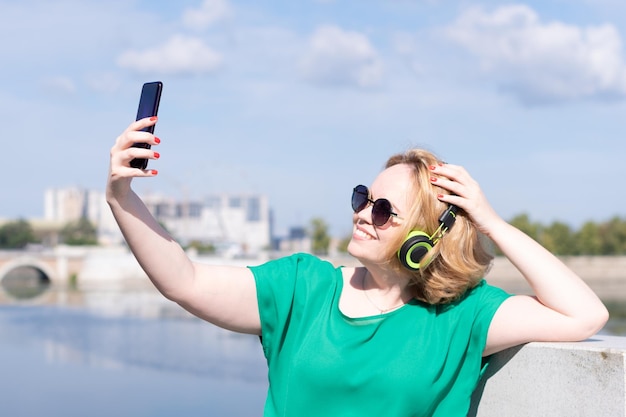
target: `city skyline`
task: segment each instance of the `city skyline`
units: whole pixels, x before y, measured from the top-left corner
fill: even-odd
[[[141,83],[158,79],[165,83],[156,134],[161,138],[160,159],[149,164],[160,172],[156,178],[133,181],[139,194],[162,193],[179,199],[219,193],[260,193],[268,196],[276,219],[276,234],[285,235],[290,227],[305,225],[316,216],[328,222],[333,236],[345,236],[351,229],[350,191],[357,183],[370,184],[389,156],[412,146],[427,147],[449,162],[463,165],[478,180],[497,211],[507,220],[523,212],[542,224],[560,220],[576,228],[588,220],[599,222],[623,215],[625,199],[618,181],[626,175],[623,115],[626,111],[626,3],[614,0],[537,0],[503,4],[494,0],[398,0],[392,1],[312,0],[299,3],[239,0],[129,2],[84,0],[0,2],[0,33],[6,41],[0,47],[5,64],[0,70],[0,123],[4,146],[0,175],[0,218],[43,218],[43,193],[46,188],[79,187],[104,191],[110,149],[117,135],[135,118]]]
[[[187,200],[179,200],[163,195],[142,196],[149,211],[182,245],[186,246],[193,242],[221,246],[221,252],[240,253],[258,253],[271,247],[273,242],[271,210],[266,196],[258,194],[223,194],[205,195],[201,199]],[[71,187],[67,188],[50,188],[45,190],[44,217],[36,222],[44,221],[50,227],[53,223],[60,227],[84,218],[94,225],[97,232],[98,243],[106,246],[123,244],[124,240],[121,232],[107,206],[103,193],[99,190]]]

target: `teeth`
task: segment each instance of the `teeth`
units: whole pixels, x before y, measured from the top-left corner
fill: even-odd
[[[355,236],[366,239],[373,239],[373,237],[369,234],[359,229],[356,229],[354,233]]]

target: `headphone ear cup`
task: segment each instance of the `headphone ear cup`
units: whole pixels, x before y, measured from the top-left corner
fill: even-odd
[[[415,230],[415,231],[410,232],[398,252],[399,262],[406,268],[413,271],[419,270],[421,266],[420,262],[429,251],[433,248],[434,244],[428,234],[422,231]]]

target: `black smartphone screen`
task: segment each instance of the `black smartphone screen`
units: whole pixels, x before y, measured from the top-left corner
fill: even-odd
[[[142,87],[137,114],[136,120],[157,115],[159,106],[163,84],[159,81],[145,83]],[[143,159],[136,158],[131,161],[130,166],[135,168],[146,169],[148,163],[148,159]],[[144,143],[136,143],[132,146],[149,149],[152,145]],[[154,125],[143,129],[143,130],[154,134]]]

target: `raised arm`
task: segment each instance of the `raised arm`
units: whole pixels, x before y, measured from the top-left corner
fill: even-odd
[[[534,296],[513,296],[506,300],[497,311],[490,326],[485,353],[487,355],[513,346],[532,341],[576,341],[585,339],[597,333],[605,324],[608,319],[607,309],[586,283],[554,255],[528,236],[499,217],[487,201],[479,186],[462,167],[450,165],[432,167],[433,173],[443,176],[432,182],[456,195],[441,195],[441,200],[454,204],[465,210],[479,230],[491,239],[525,278],[534,292]]]
[[[212,266],[192,262],[181,247],[157,222],[131,187],[131,182],[134,177],[152,177],[158,174],[155,170],[148,169],[144,171],[130,167],[130,161],[134,158],[158,159],[159,155],[152,150],[132,147],[132,143],[141,142],[157,146],[160,140],[151,134],[139,130],[156,123],[156,118],[147,118],[133,123],[118,137],[110,155],[110,167],[106,191],[107,201],[128,245],[141,266],[158,290],[167,298],[176,302],[193,314],[221,327],[245,333],[260,334],[260,323],[254,278],[250,270],[242,267]]]

